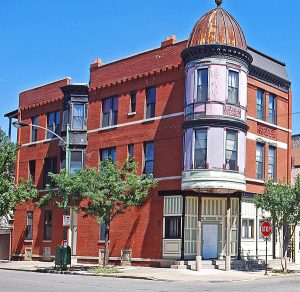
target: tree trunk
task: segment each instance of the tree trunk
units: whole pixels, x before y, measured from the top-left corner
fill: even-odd
[[[108,263],[109,257],[109,227],[110,227],[108,222],[105,222],[106,227],[105,232],[105,245],[104,252],[103,267],[106,267]]]

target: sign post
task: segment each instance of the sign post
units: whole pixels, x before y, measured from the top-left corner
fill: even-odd
[[[272,226],[270,222],[268,221],[264,221],[261,226],[260,229],[260,231],[262,235],[265,239],[266,243],[266,251],[265,268],[265,275],[268,275],[267,271],[268,265],[267,261],[268,245],[268,239],[269,239],[272,232]]]

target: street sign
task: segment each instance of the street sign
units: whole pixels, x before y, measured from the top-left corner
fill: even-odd
[[[70,226],[71,220],[71,216],[69,215],[63,215],[63,226]]]
[[[266,221],[265,220],[262,224],[260,229],[262,236],[266,238],[270,237],[270,236],[272,232],[272,226],[270,222]]]
[[[265,238],[266,242],[266,249],[265,270],[265,275],[268,275],[267,271],[268,267],[268,239],[272,233],[272,226],[270,222],[269,221],[265,221],[261,224],[260,231],[261,233],[264,238]]]

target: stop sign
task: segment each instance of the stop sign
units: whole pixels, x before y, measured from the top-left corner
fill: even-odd
[[[261,226],[260,230],[262,235],[265,237],[269,237],[271,235],[272,231],[272,226],[270,222],[266,221],[264,221]]]

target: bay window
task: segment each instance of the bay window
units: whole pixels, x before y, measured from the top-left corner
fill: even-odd
[[[73,104],[73,108],[72,125],[72,129],[77,130],[83,130],[84,128],[85,110],[85,105],[83,104]]]

